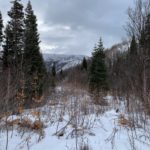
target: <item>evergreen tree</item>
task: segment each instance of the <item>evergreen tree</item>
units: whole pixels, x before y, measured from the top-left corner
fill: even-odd
[[[24,19],[23,6],[20,1],[21,0],[15,0],[11,2],[13,6],[12,7],[10,11],[8,13],[9,18],[10,16],[10,21],[8,21],[9,30],[11,31],[8,31],[12,34],[10,38],[10,36],[7,36],[7,42],[10,42],[8,41],[12,40],[11,43],[7,43],[8,45],[4,45],[5,48],[9,45],[12,45],[8,48],[10,48],[11,54],[10,56],[12,56],[11,60],[13,60],[12,64],[13,64],[15,68],[20,69],[21,69],[22,56],[23,52],[24,44],[23,40],[24,38]]]
[[[42,55],[40,52],[40,48],[39,45],[40,41],[39,40],[39,36],[37,26],[37,20],[32,8],[30,1],[29,1],[27,5],[25,16],[25,38],[24,45],[25,43],[24,54],[24,69],[26,81],[26,91],[27,97],[31,97],[28,99],[31,99],[39,97],[42,95],[44,86],[44,78],[46,73],[46,69],[44,63]]]
[[[142,30],[140,39],[139,43],[140,51],[141,49],[141,54],[144,54],[147,58],[148,54],[150,57],[150,14],[148,14],[146,19],[145,28]]]
[[[8,67],[12,67],[14,55],[14,52],[12,48],[13,46],[13,35],[11,30],[10,25],[7,25],[4,32],[4,37],[3,52],[2,60],[3,64],[3,70],[7,69]]]
[[[56,75],[56,71],[55,62],[52,67],[52,76],[55,77]]]
[[[107,90],[108,87],[107,82],[106,66],[105,63],[105,55],[102,41],[101,38],[98,44],[99,45],[94,48],[94,52],[92,54],[92,61],[90,70],[89,81],[90,88],[92,91],[95,90],[98,92],[101,90]]]
[[[3,19],[2,19],[2,15],[0,11],[0,48],[1,48],[2,45],[2,42],[3,42],[3,28],[4,26],[3,26]],[[0,49],[1,50],[1,49]]]
[[[82,68],[86,70],[87,72],[87,61],[85,57],[84,56],[82,63]]]
[[[137,45],[136,40],[134,35],[133,34],[132,40],[130,45],[130,49],[129,52],[132,57],[134,54],[134,56],[137,55]]]

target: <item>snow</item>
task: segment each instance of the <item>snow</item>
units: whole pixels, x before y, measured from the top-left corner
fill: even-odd
[[[133,133],[129,126],[119,124],[119,118],[125,111],[123,108],[124,104],[120,103],[117,107],[121,110],[117,114],[113,105],[109,105],[107,110],[106,108],[104,112],[98,114],[94,113],[86,113],[88,114],[79,113],[77,108],[72,112],[74,113],[78,112],[76,117],[74,118],[78,120],[76,133],[79,135],[76,137],[73,131],[75,131],[75,127],[70,123],[72,119],[70,113],[70,106],[73,101],[74,102],[75,98],[72,98],[72,102],[71,102],[64,106],[61,104],[56,105],[58,106],[54,106],[47,104],[46,106],[32,110],[27,110],[20,116],[9,116],[8,120],[14,119],[22,117],[22,118],[27,117],[34,122],[36,120],[38,120],[38,117],[32,115],[31,111],[39,111],[41,115],[40,114],[40,119],[44,122],[45,128],[41,131],[31,131],[26,129],[22,130],[16,126],[13,132],[10,127],[9,133],[9,137],[8,150],[21,150],[19,149],[28,150],[26,149],[35,150],[75,150],[76,142],[78,143],[78,146],[83,143],[88,144],[91,150],[130,150],[132,145],[131,143],[134,142],[135,146],[138,150],[149,150],[150,148],[149,144],[144,144],[144,142],[150,142],[142,137],[142,129],[137,129],[136,136],[134,131]],[[0,136],[0,150],[4,150],[6,143],[6,131],[2,129]],[[114,97],[108,96],[104,98],[107,99],[109,103],[112,103]],[[57,131],[60,131],[65,127],[63,134],[63,136],[57,136]],[[62,91],[62,87],[58,87],[57,89],[58,93]],[[94,106],[95,110],[100,106]],[[128,114],[124,114],[126,118]],[[86,94],[85,97],[89,98]],[[85,98],[84,95],[82,100]]]

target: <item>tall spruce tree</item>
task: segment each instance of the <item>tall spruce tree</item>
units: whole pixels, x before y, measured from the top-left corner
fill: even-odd
[[[3,39],[3,26],[4,28],[3,23],[2,14],[0,10],[0,50],[1,50]]]
[[[3,70],[7,70],[8,68],[9,66],[9,68],[12,67],[13,61],[14,61],[13,57],[14,59],[13,43],[13,34],[9,24],[8,23],[4,31],[4,37],[3,52],[2,60],[3,62]]]
[[[25,44],[24,53],[24,69],[26,81],[26,94],[29,100],[36,98],[36,99],[42,95],[44,82],[44,75],[45,77],[46,70],[43,59],[41,52],[40,54],[40,49],[39,45],[40,41],[39,40],[39,36],[37,26],[37,20],[32,8],[31,2],[29,1],[27,5],[25,16],[25,37],[24,46]]]
[[[103,44],[101,38],[100,39],[100,40],[97,46],[95,46],[94,51],[92,54],[92,61],[90,69],[89,80],[89,85],[91,90],[94,91],[100,92],[102,90],[107,90],[108,87],[107,82],[107,76],[106,69],[105,60],[105,56]]]
[[[55,62],[52,67],[52,76],[55,77],[56,75],[56,69]]]
[[[7,35],[6,35],[8,39],[7,38],[7,42],[11,41],[11,43],[5,43],[4,47],[6,48],[7,47],[10,45],[12,46],[10,47],[11,55],[8,55],[12,57],[13,58],[8,58],[12,60],[12,64],[17,70],[19,69],[20,71],[21,67],[22,57],[24,45],[24,20],[23,5],[22,5],[20,0],[15,0],[11,2],[13,6],[12,7],[10,11],[8,13],[9,18],[10,16],[10,21],[8,21],[9,30],[11,31],[8,31],[12,34],[11,37]],[[9,45],[6,45],[7,44]]]
[[[84,56],[82,63],[82,69],[87,71],[87,61],[85,57]]]

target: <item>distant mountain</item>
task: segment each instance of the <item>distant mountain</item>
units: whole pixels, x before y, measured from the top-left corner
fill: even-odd
[[[57,72],[58,72],[62,69],[63,70],[65,70],[78,65],[79,64],[81,64],[84,57],[88,58],[87,56],[79,55],[73,55],[57,54],[43,54],[43,57],[46,64],[48,70],[49,68],[49,71],[52,67],[54,62],[55,63]]]

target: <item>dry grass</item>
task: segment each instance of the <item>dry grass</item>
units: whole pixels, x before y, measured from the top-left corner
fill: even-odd
[[[12,121],[7,121],[8,125],[11,126],[18,125],[20,123],[20,119],[16,119]]]
[[[30,114],[34,117],[39,117],[40,116],[40,112],[38,111],[31,111],[31,113]]]
[[[131,124],[129,120],[125,118],[125,116],[121,114],[118,121],[119,125],[124,126],[131,126]]]
[[[21,114],[24,112],[24,108],[23,107],[19,107],[18,109],[18,113]]]
[[[16,119],[11,121],[7,121],[7,124],[10,126],[16,126],[16,125],[22,128],[26,128],[32,130],[39,130],[43,129],[44,125],[43,122],[42,122],[39,120],[37,120],[33,122],[28,118],[23,118],[25,119]]]
[[[11,115],[12,115],[12,112],[6,112],[4,113],[0,113],[0,119],[2,119]]]

